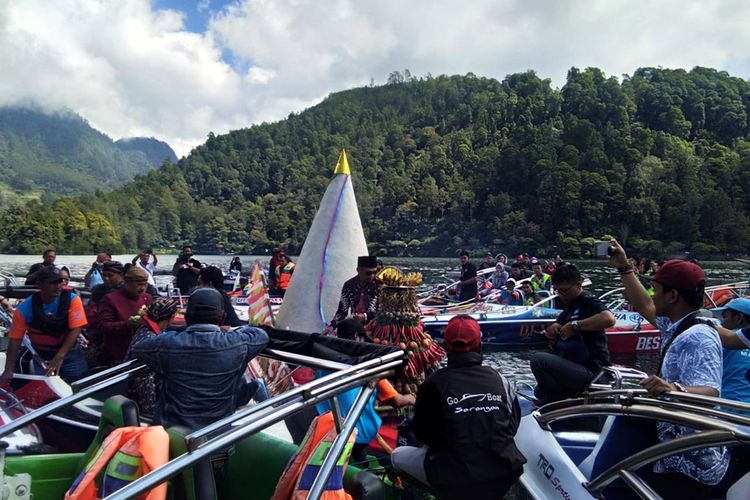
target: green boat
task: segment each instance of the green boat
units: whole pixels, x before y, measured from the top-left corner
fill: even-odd
[[[170,461],[105,498],[112,499],[136,498],[160,483],[168,483],[168,498],[189,500],[271,498],[280,476],[298,446],[264,431],[290,416],[354,388],[359,390],[356,401],[347,417],[341,417],[336,402],[332,404],[337,436],[324,456],[310,491],[309,498],[319,498],[378,380],[392,374],[404,364],[404,352],[399,349],[292,332],[275,331],[271,333],[272,341],[261,356],[329,372],[329,374],[258,404],[242,407],[232,415],[194,432],[178,427],[168,428]],[[9,498],[61,499],[103,441],[115,428],[142,425],[136,404],[125,396],[115,395],[104,402],[96,435],[85,452],[6,456],[2,453],[4,475],[2,481]],[[136,362],[130,362],[75,384],[73,394],[25,414],[0,428],[0,440],[82,400],[144,372],[146,367]],[[350,465],[345,471],[344,482],[346,491],[355,498],[400,498],[400,490],[383,475],[379,476]],[[208,458],[231,447],[235,451],[228,458],[223,479],[216,481]]]

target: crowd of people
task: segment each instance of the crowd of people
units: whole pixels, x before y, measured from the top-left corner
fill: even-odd
[[[471,262],[471,257],[468,251],[461,251],[459,255],[460,266],[460,278],[455,287],[449,290],[449,294],[456,296],[459,302],[468,302],[476,300],[485,300],[490,297],[494,297],[499,303],[506,305],[532,305],[543,299],[541,292],[551,292],[551,275],[562,260],[559,255],[553,260],[547,260],[541,261],[525,252],[517,256],[514,262],[509,265],[507,255],[500,253],[494,256],[491,251],[486,253],[482,262],[477,266]]]
[[[71,286],[69,268],[55,266],[56,254],[53,250],[44,251],[42,263],[32,265],[25,282],[39,289],[14,309],[7,304],[2,305],[12,317],[5,368],[0,378],[0,385],[8,384],[15,371],[59,376],[71,383],[92,372],[119,364],[134,356],[155,368],[157,362],[165,362],[154,371],[160,375],[142,377],[131,384],[132,394],[140,404],[142,413],[170,425],[195,423],[196,419],[184,415],[200,412],[206,401],[217,401],[215,383],[228,393],[219,395],[224,413],[245,403],[253,391],[242,385],[236,373],[242,374],[247,363],[264,345],[265,332],[245,325],[240,321],[223,286],[224,274],[218,267],[203,265],[194,257],[191,246],[184,246],[172,269],[177,288],[189,297],[184,315],[186,327],[175,328],[175,316],[178,311],[178,301],[159,295],[152,275],[159,261],[150,249],[144,249],[128,263],[115,262],[107,251],[99,253],[84,277],[84,285],[90,291],[88,303],[84,308],[79,291]],[[211,383],[201,385],[197,380],[204,380],[207,368],[195,360],[211,358],[213,350],[217,353],[210,365],[218,371]],[[188,390],[196,397],[186,398],[179,390],[191,378],[184,370],[194,369],[195,379]],[[159,353],[170,352],[171,362],[167,364],[162,356],[150,357],[154,345],[159,345]],[[220,332],[226,334],[215,338],[208,334]],[[238,353],[234,358],[229,355],[233,348]],[[230,364],[235,367],[231,372],[224,369]],[[175,411],[185,418],[168,414]],[[190,352],[196,356],[190,361]]]
[[[77,291],[69,285],[70,271],[55,266],[55,253],[50,249],[29,271],[26,281],[39,289],[14,310],[5,370],[0,377],[0,386],[7,383],[20,362],[29,363],[33,372],[60,376],[71,383],[96,366],[111,366],[132,358],[143,360],[154,372],[136,379],[130,386],[143,411],[165,426],[182,425],[195,430],[228,415],[255,395],[256,387],[243,378],[246,366],[269,342],[265,330],[241,323],[223,289],[224,275],[219,268],[202,265],[186,245],[171,269],[179,290],[188,296],[184,328],[173,328],[178,302],[156,294],[152,275],[158,260],[146,249],[125,265],[100,252],[84,279],[92,294],[85,309]],[[520,419],[517,397],[505,377],[482,363],[480,324],[469,315],[457,315],[446,325],[443,344],[448,354],[447,365],[429,376],[415,396],[401,395],[386,383],[379,387],[358,425],[360,436],[353,447],[358,460],[381,424],[374,409],[375,398],[395,407],[415,405],[411,429],[423,447],[399,446],[392,454],[393,467],[405,476],[430,487],[442,498],[499,498],[517,480],[525,460],[513,443]],[[721,309],[722,323],[701,316],[706,277],[698,263],[678,260],[662,262],[628,258],[622,246],[612,240],[608,262],[618,273],[632,308],[661,331],[662,343],[658,369],[639,383],[655,397],[668,392],[720,396],[750,403],[750,299],[737,298]],[[494,294],[503,305],[534,304],[544,292],[556,294],[563,308],[558,318],[544,330],[550,349],[531,354],[530,367],[537,383],[534,392],[538,406],[580,395],[610,360],[605,330],[615,324],[615,316],[600,300],[584,291],[582,275],[575,265],[560,260],[544,261],[521,253],[509,267],[507,255],[487,253],[479,267],[472,263],[468,252],[460,252],[461,273],[456,293],[458,301],[473,301]],[[748,470],[748,451],[719,446],[686,452],[659,460],[648,474],[651,487],[664,498],[706,497],[717,484],[730,482]],[[354,341],[370,342],[364,326],[376,316],[380,283],[377,276],[382,264],[373,256],[359,256],[355,275],[343,284],[338,308],[325,333]],[[296,266],[282,249],[274,249],[269,270],[269,285],[284,294]],[[662,443],[696,431],[678,425],[658,423],[655,436]],[[29,338],[30,359],[19,359],[23,337]],[[310,415],[299,432],[292,433],[298,443],[314,415]],[[355,398],[341,398],[345,415]],[[232,270],[242,272],[239,258],[232,260]],[[648,289],[638,278],[650,276]],[[482,281],[480,270],[493,269]],[[474,393],[487,396],[481,399],[466,398]]]

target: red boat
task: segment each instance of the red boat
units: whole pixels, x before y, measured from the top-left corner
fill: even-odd
[[[643,318],[639,313],[629,310],[629,305],[625,299],[621,298],[608,302],[608,307],[615,315],[617,322],[615,326],[606,330],[609,351],[613,354],[630,355],[649,353],[659,353],[661,345],[661,335],[658,329]],[[704,309],[711,309],[723,306],[731,300],[748,294],[748,281],[718,285],[706,287],[705,294]],[[617,293],[622,292],[622,287],[603,294],[600,299],[604,300]]]
[[[631,355],[647,353],[658,353],[661,345],[661,335],[658,329],[643,319],[639,313],[630,311],[613,311],[617,321],[615,326],[606,330],[609,352],[613,354],[626,354]]]

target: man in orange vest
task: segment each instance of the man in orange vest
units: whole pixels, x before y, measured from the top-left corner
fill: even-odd
[[[288,288],[295,268],[295,264],[291,260],[286,254],[280,254],[279,259],[279,263],[277,277],[278,275],[277,287],[280,292],[282,298]]]
[[[56,267],[47,266],[37,273],[36,280],[39,290],[28,299],[19,305],[14,313],[12,326],[8,334],[10,340],[7,351],[5,369],[0,378],[0,386],[5,385],[12,377],[21,347],[22,340],[26,334],[40,359],[32,361],[36,373],[43,373],[48,376],[59,375],[69,382],[74,381],[83,376],[88,369],[82,353],[77,343],[82,327],[86,326],[87,320],[80,297],[71,291],[62,289],[62,274]]]

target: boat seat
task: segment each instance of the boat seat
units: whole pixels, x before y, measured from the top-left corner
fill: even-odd
[[[116,395],[108,398],[103,402],[98,428],[94,438],[88,448],[84,453],[78,468],[78,470],[83,470],[90,460],[95,452],[111,432],[117,428],[135,426],[140,426],[140,419],[137,404],[132,400],[121,395]]]
[[[726,500],[743,500],[747,499],[747,494],[750,489],[750,472],[749,472],[743,476],[729,488],[726,496]]]
[[[608,416],[604,424],[599,439],[591,452],[579,465],[579,469],[587,479],[591,480],[618,462],[656,443],[655,426],[653,422],[643,419],[621,416]]]
[[[186,469],[172,479],[170,491],[173,500],[211,500],[217,498],[217,493],[212,464],[209,460],[203,460],[191,468]],[[171,426],[167,431],[169,438],[169,459],[172,460],[188,452],[185,437],[191,433],[191,429],[181,426]]]
[[[577,465],[589,456],[599,441],[600,433],[583,430],[581,431],[559,431],[553,432],[554,437],[572,461]]]

